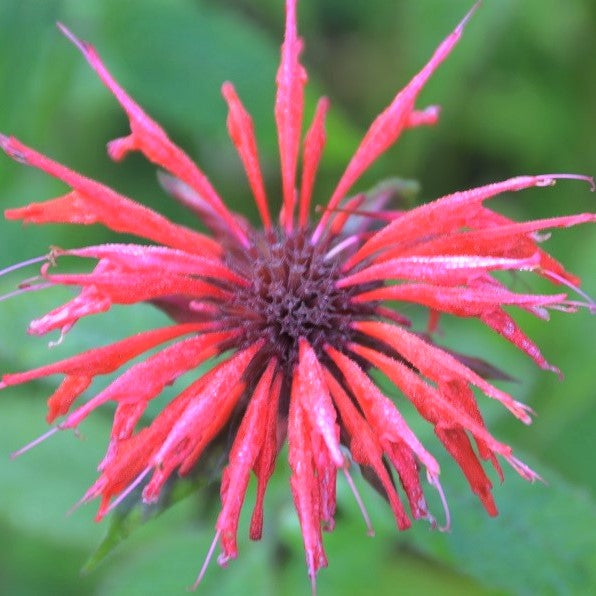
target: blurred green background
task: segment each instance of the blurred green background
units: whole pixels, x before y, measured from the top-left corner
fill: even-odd
[[[55,29],[58,19],[96,45],[115,76],[199,163],[231,206],[255,217],[241,166],[225,131],[225,107],[218,91],[223,80],[232,80],[253,116],[271,196],[280,189],[272,111],[275,73],[283,25],[282,0],[46,0],[3,0],[0,4],[0,128],[75,169],[107,183],[179,221],[188,221],[187,213],[168,199],[156,183],[154,168],[135,154],[119,165],[109,162],[104,143],[127,132],[126,118],[74,48]],[[320,594],[587,594],[596,592],[595,489],[594,320],[584,311],[572,316],[555,312],[550,323],[519,316],[524,327],[565,375],[563,384],[474,322],[443,320],[443,344],[487,358],[520,381],[506,386],[516,397],[530,403],[540,414],[528,429],[482,399],[482,407],[496,436],[510,443],[545,479],[547,484],[527,485],[508,469],[506,484],[494,488],[501,516],[490,520],[470,494],[455,465],[443,457],[443,481],[452,508],[453,528],[449,534],[431,533],[422,522],[403,535],[395,530],[389,508],[362,480],[358,483],[371,512],[378,536],[371,540],[340,478],[337,531],[325,537],[330,566],[318,578]],[[361,190],[394,175],[421,181],[421,202],[460,189],[519,174],[559,171],[596,175],[596,4],[591,0],[486,0],[468,27],[462,41],[425,90],[418,105],[439,104],[444,108],[438,126],[409,132],[359,183]],[[14,462],[7,455],[44,431],[45,400],[54,386],[53,380],[2,392],[0,412],[0,594],[121,595],[180,594],[192,583],[211,541],[217,508],[205,505],[202,494],[182,501],[151,523],[138,528],[90,573],[79,573],[106,533],[110,522],[94,525],[92,504],[65,518],[65,512],[91,484],[109,432],[110,412],[101,413],[82,426],[83,439],[60,435]],[[333,104],[317,202],[324,202],[368,124],[425,61],[471,5],[470,0],[300,0],[300,30],[307,43],[304,58],[310,74],[307,121],[319,93],[328,94]],[[292,508],[285,464],[281,462],[267,501],[266,535],[262,543],[248,544],[245,519],[241,527],[240,558],[223,571],[213,563],[200,590],[200,594],[306,594],[309,590],[297,520]],[[48,354],[47,339],[26,336],[27,321],[59,304],[64,295],[52,292],[27,295],[0,304],[0,371],[30,368],[164,321],[149,308],[121,309],[80,323],[63,344]],[[111,240],[105,229],[61,226],[27,227],[4,221],[0,223],[0,267],[46,252],[49,245],[69,247]],[[594,210],[595,197],[582,183],[561,181],[557,186],[500,197],[490,206],[520,219]],[[4,208],[61,195],[64,185],[0,155],[0,197]],[[596,234],[593,227],[557,232],[545,247],[583,277],[585,290],[596,296]],[[8,292],[33,269],[0,279],[0,293]],[[416,426],[437,454],[441,451],[426,427]]]

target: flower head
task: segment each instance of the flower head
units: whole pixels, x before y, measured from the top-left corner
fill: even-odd
[[[60,430],[73,429],[105,402],[116,403],[111,436],[97,479],[81,500],[100,499],[99,520],[138,488],[145,503],[156,502],[171,476],[189,474],[213,444],[230,435],[221,482],[221,508],[209,557],[219,542],[221,565],[236,557],[238,521],[251,471],[257,478],[257,494],[249,534],[254,540],[262,537],[264,495],[281,446],[288,442],[291,490],[302,530],[308,571],[313,583],[318,569],[327,564],[321,532],[333,530],[337,474],[341,471],[352,488],[350,462],[359,464],[390,504],[398,529],[408,529],[413,517],[437,525],[424,497],[425,480],[440,493],[449,526],[448,508],[439,480],[439,465],[414,434],[397,407],[369,376],[374,368],[384,374],[432,427],[491,516],[498,513],[482,461],[490,463],[502,478],[501,460],[530,481],[539,477],[487,431],[472,388],[497,401],[527,424],[532,410],[489,382],[477,361],[437,347],[429,334],[414,332],[408,319],[386,303],[414,302],[429,309],[431,332],[442,313],[479,319],[534,360],[543,369],[556,371],[503,307],[514,306],[546,319],[549,308],[570,311],[593,304],[569,300],[566,294],[513,293],[494,274],[499,271],[529,271],[579,292],[577,279],[540,247],[539,231],[596,221],[596,215],[589,213],[518,223],[487,208],[487,201],[503,193],[552,184],[559,178],[576,178],[594,184],[587,176],[560,174],[523,176],[448,195],[408,211],[387,210],[391,189],[347,196],[362,174],[406,129],[436,123],[439,112],[435,105],[418,111],[415,100],[427,81],[459,41],[472,10],[436,50],[432,57],[369,127],[317,221],[311,218],[314,184],[325,143],[326,98],[320,99],[306,135],[302,136],[306,72],[300,61],[302,42],[297,33],[295,0],[286,0],[286,29],[278,72],[275,111],[281,164],[282,206],[278,219],[270,211],[251,119],[231,83],[223,83],[222,92],[228,107],[228,130],[242,163],[263,224],[260,230],[229,209],[204,174],[110,75],[94,48],[60,26],[124,109],[130,121],[130,135],[108,143],[109,156],[116,161],[137,150],[162,169],[161,180],[169,192],[192,210],[211,231],[210,236],[175,223],[106,186],[74,172],[11,137],[0,136],[0,146],[12,158],[42,170],[66,183],[71,189],[62,197],[5,211],[6,217],[30,223],[102,224],[114,231],[131,234],[149,243],[101,245],[52,250],[48,256],[23,263],[42,262],[39,285],[27,286],[26,291],[55,286],[79,287],[78,296],[30,323],[29,332],[39,336],[58,329],[62,338],[81,318],[109,310],[113,304],[151,303],[166,312],[174,322],[30,371],[3,375],[1,388],[56,374],[64,378],[48,402],[48,423],[62,417],[40,440]],[[142,419],[150,402],[178,377],[219,356],[217,364],[182,389],[149,424]],[[66,255],[95,263],[86,273],[57,273],[54,265]],[[86,401],[79,401],[95,377],[116,372],[116,379]],[[154,354],[122,370],[132,359],[155,348]],[[396,472],[407,502],[399,497],[392,472]]]

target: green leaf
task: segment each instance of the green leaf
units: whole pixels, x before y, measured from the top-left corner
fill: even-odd
[[[103,532],[93,521],[93,507],[84,508],[69,517],[65,517],[67,511],[81,496],[95,478],[95,467],[102,455],[108,430],[108,423],[103,418],[93,417],[82,426],[80,440],[70,432],[59,433],[13,461],[7,455],[47,430],[44,420],[45,402],[41,399],[31,401],[28,389],[19,387],[4,390],[0,411],[2,426],[0,437],[0,475],[2,479],[2,497],[0,501],[0,522],[31,535],[88,550]]]
[[[448,533],[429,533],[417,526],[410,536],[403,535],[403,540],[423,553],[475,578],[484,585],[504,589],[507,593],[519,595],[548,594],[591,594],[596,587],[596,537],[592,528],[596,513],[595,504],[586,493],[567,483],[555,472],[540,465],[534,466],[546,480],[547,484],[530,485],[513,473],[508,473],[504,485],[495,489],[495,497],[501,514],[495,518],[488,517],[463,482],[455,482],[453,465],[445,464],[443,482],[452,514],[452,530]]]

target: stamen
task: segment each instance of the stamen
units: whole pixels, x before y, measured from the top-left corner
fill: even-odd
[[[577,286],[565,278],[552,271],[544,271],[545,275],[566,286],[572,290],[585,299],[591,312],[594,312],[596,308],[596,302],[586,293]]]
[[[324,260],[327,261],[332,259],[338,254],[350,246],[359,242],[359,238],[356,234],[348,237],[339,243],[326,253]]]
[[[28,266],[34,264],[45,261],[49,261],[51,260],[49,255],[44,255],[38,257],[32,258],[10,266],[0,270],[0,277],[1,277],[12,272]]]
[[[508,462],[521,477],[531,482],[537,481],[544,482],[540,475],[535,472],[527,465],[517,458],[511,455],[505,458]]]
[[[560,304],[556,305],[549,305],[550,309],[568,313],[573,313],[577,311],[577,308],[587,308],[592,314],[596,314],[596,302],[586,302],[566,300]]]
[[[24,287],[18,289],[8,293],[0,296],[0,302],[4,301],[17,296],[28,292],[42,290],[54,286],[54,283],[43,283],[45,284],[32,285]]]
[[[218,530],[215,535],[207,554],[205,560],[197,577],[195,581],[190,589],[195,591],[202,580],[209,564],[216,546],[219,540],[220,536],[220,530]]]
[[[351,476],[348,471],[347,465],[345,465],[341,468],[344,474],[347,482],[352,492],[359,507],[365,522],[367,529],[367,534],[372,537],[375,535],[375,532],[370,519],[369,515],[362,499],[355,485]]]
[[[43,434],[13,453],[11,453],[10,458],[14,460],[18,457],[32,449],[56,433],[60,429],[57,425]]]
[[[66,513],[66,517],[70,516],[80,507],[91,500],[98,496],[101,492],[106,483],[100,480],[87,490],[87,491]]]
[[[438,531],[445,532],[450,530],[451,520],[450,513],[448,505],[443,489],[437,476],[432,475],[427,472],[427,477],[428,481],[437,491],[439,495],[443,508],[445,515],[445,524],[442,526],[437,526]]]
[[[387,222],[391,222],[404,213],[398,211],[382,210],[376,211],[345,207],[325,208],[321,206],[317,206],[316,210],[317,212],[338,213],[345,213],[353,216],[357,216]]]
[[[555,174],[547,174],[539,176],[543,180],[536,185],[538,186],[549,186],[554,184],[557,179],[569,179],[583,181],[587,182],[590,186],[590,190],[595,193],[596,189],[596,184],[593,177],[584,175],[574,174],[559,173]]]
[[[48,342],[48,346],[50,349],[58,346],[62,344],[67,334],[73,326],[73,322],[60,328],[60,334],[57,340],[52,340]]]
[[[105,513],[108,514],[121,504],[139,485],[150,472],[154,468],[151,466],[149,466],[144,469],[128,487],[110,504]]]

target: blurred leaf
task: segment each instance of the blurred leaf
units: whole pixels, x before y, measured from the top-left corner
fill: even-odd
[[[81,578],[77,571],[85,556],[84,550],[63,542],[48,540],[36,533],[24,532],[22,528],[14,528],[0,522],[0,529],[4,544],[11,547],[0,549],[0,593],[16,596],[37,596],[48,593],[48,587],[56,594],[63,596],[78,596],[83,593],[92,594],[97,577]]]
[[[463,482],[455,483],[452,478],[452,470],[445,466],[444,481],[452,516],[452,529],[449,534],[423,533],[417,527],[408,543],[413,544],[422,552],[452,567],[470,575],[486,586],[504,589],[509,593],[518,595],[551,594],[589,594],[596,590],[596,536],[592,530],[593,522],[596,517],[596,506],[585,492],[566,483],[556,473],[542,465],[534,466],[546,480],[548,485],[531,485],[510,472],[504,486],[496,489],[496,498],[500,513],[496,519],[488,517]]]
[[[108,427],[107,423],[100,418],[92,418],[81,427],[82,439],[78,439],[71,433],[59,433],[14,461],[8,460],[8,454],[48,429],[44,425],[45,404],[42,399],[33,402],[28,396],[32,391],[19,387],[4,391],[1,407],[2,430],[0,437],[0,474],[3,488],[0,503],[0,522],[31,535],[38,535],[40,539],[54,541],[69,547],[89,549],[101,534],[102,530],[94,524],[92,507],[85,508],[65,519],[66,512],[78,499],[95,478],[95,464],[103,453]],[[6,399],[9,390],[11,394],[10,399]]]

